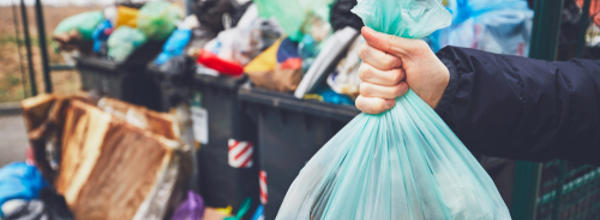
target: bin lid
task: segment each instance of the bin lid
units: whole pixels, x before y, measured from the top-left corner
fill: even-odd
[[[236,91],[242,84],[246,82],[248,78],[244,75],[240,77],[234,77],[222,75],[215,76],[206,74],[201,74],[193,73],[192,81],[193,87],[214,87],[231,90]]]
[[[342,121],[348,121],[355,117],[355,116],[361,112],[353,106],[349,106],[309,100],[296,99],[292,94],[290,94],[272,91],[260,88],[241,88],[238,93],[240,100],[251,103],[258,104],[270,107],[283,109],[312,115]]]
[[[114,61],[104,58],[102,58],[94,56],[85,56],[83,57],[79,57],[75,58],[76,60],[76,66],[78,69],[81,68],[86,68],[100,70],[109,73],[115,73],[119,67],[118,63]]]

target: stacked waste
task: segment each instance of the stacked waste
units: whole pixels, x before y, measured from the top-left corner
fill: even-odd
[[[231,219],[274,217],[293,178],[308,159],[358,112],[353,106],[360,89],[358,70],[360,64],[359,51],[365,41],[359,33],[364,21],[350,10],[358,4],[355,0],[201,0],[189,4],[190,15],[184,16],[182,5],[161,0],[138,3],[116,3],[101,11],[86,12],[64,20],[53,32],[57,51],[69,52],[83,58],[94,57],[114,63],[136,63],[122,72],[140,71],[133,76],[114,74],[110,80],[90,78],[89,82],[101,84],[104,94],[121,90],[133,92],[120,98],[136,104],[126,98],[157,99],[173,90],[185,88],[174,97],[163,98],[160,103],[183,102],[183,107],[174,113],[186,118],[198,156],[194,158],[192,187],[174,187],[182,182],[180,162],[185,159],[178,156],[183,144],[181,140],[185,132],[170,116],[108,98],[95,101],[87,97],[45,97],[25,103],[32,113],[30,131],[38,148],[47,148],[46,143],[51,142],[63,149],[55,149],[55,157],[62,160],[40,160],[37,165],[64,197],[76,218],[147,219],[168,218],[167,213],[174,213],[173,219],[197,219],[210,213],[218,213]],[[533,15],[525,0],[449,0],[442,3],[452,16],[450,25],[424,38],[434,50],[453,45],[523,56],[527,56]],[[275,110],[254,109],[238,100],[239,88],[260,91],[249,98],[271,105]],[[135,151],[124,147],[134,139],[144,145]],[[57,129],[33,129],[36,120]],[[145,107],[173,113],[173,109],[147,105],[140,101]],[[176,84],[166,83],[176,75],[183,75]],[[112,173],[105,167],[118,167],[124,173]],[[282,165],[272,172],[266,166]],[[276,172],[282,170],[289,173],[286,177]],[[92,140],[93,144],[82,143],[83,139]],[[295,163],[292,170],[285,162]],[[132,194],[109,194],[127,191]],[[295,138],[308,140],[300,144]],[[145,162],[134,166],[139,159]],[[106,205],[103,201],[116,201]],[[182,193],[189,190],[186,198]]]

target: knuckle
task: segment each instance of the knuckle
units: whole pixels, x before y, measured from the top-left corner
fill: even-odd
[[[392,68],[393,64],[392,61],[393,60],[388,58],[388,57],[384,57],[386,58],[381,60],[382,64],[381,64],[383,68],[388,69]]]
[[[399,85],[394,86],[392,94],[392,97],[389,98],[395,98],[399,96],[403,93],[403,88],[400,83]]]
[[[368,56],[369,52],[368,51],[369,49],[367,44],[364,44],[360,47],[359,52],[359,57],[363,60],[365,60]]]
[[[369,104],[367,100],[362,96],[359,96],[356,101],[355,106],[360,110],[366,113],[368,113],[370,114],[374,112],[373,107],[373,106]]]
[[[368,81],[370,77],[370,71],[367,65],[363,63],[359,67],[359,77],[361,80],[362,81]]]
[[[355,107],[362,111],[364,111],[364,102],[363,97],[359,95],[356,100],[355,103]]]
[[[389,55],[387,55],[381,60],[383,68],[387,69],[391,69],[396,67],[397,63],[396,59]]]
[[[364,96],[370,96],[371,90],[369,85],[367,84],[369,83],[362,82],[361,84],[360,82],[359,89],[359,93]]]
[[[374,104],[373,113],[378,113],[383,111],[387,108],[384,100],[378,99],[375,105]]]
[[[392,83],[395,84],[399,83],[402,79],[403,77],[403,73],[401,69],[394,69],[391,74],[390,73]]]

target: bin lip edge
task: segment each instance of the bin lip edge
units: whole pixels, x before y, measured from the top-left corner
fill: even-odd
[[[96,69],[110,71],[116,71],[122,67],[123,66],[119,63],[115,61],[98,57],[91,56],[88,56],[84,57],[77,57],[75,58],[76,62],[76,67],[77,69],[86,68]]]
[[[241,77],[237,78],[226,76],[221,75],[215,76],[204,74],[191,73],[192,77],[191,78],[191,87],[196,88],[201,87],[205,85],[208,85],[212,87],[216,87],[223,88],[237,92],[238,89],[247,81],[247,77],[245,75]]]
[[[297,112],[300,112],[320,117],[333,118],[340,120],[350,120],[360,113],[360,111],[354,107],[344,105],[298,99],[291,95],[258,88],[240,88],[238,92],[238,96],[241,102],[245,102],[289,110]]]

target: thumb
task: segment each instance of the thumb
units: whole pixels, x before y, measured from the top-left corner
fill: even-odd
[[[393,55],[398,56],[402,58],[411,53],[415,49],[415,45],[417,45],[417,40],[399,37],[394,35],[385,34],[385,33],[378,32],[366,26],[361,29],[362,35],[365,39],[366,43],[370,46],[374,48]]]

